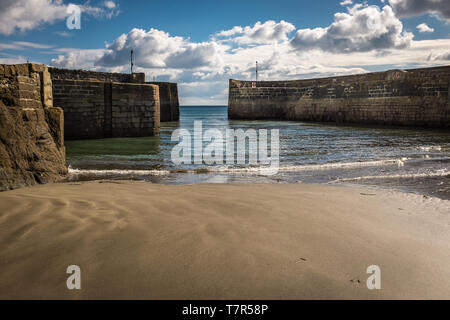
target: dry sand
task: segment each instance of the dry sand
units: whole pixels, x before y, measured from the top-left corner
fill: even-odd
[[[0,298],[57,299],[119,298],[160,299],[416,299],[428,298],[450,299],[450,202],[399,193],[339,187],[303,185],[208,185],[176,186],[154,185],[143,182],[95,182],[67,183],[32,187],[0,193]],[[66,287],[66,267],[73,264],[81,266],[82,290],[69,291]],[[369,291],[366,286],[366,268],[377,264],[381,269],[381,290]]]

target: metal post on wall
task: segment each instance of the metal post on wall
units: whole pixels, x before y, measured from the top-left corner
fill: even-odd
[[[131,50],[131,74],[133,74],[133,64],[134,66],[133,61],[133,50]]]

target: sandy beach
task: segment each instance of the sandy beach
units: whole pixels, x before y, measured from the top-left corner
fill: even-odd
[[[450,299],[450,201],[397,192],[329,186],[275,184],[267,185],[199,185],[173,186],[127,181],[94,181],[78,183],[63,183],[30,187],[0,193],[0,299],[297,299]],[[68,290],[66,286],[66,267],[77,264],[81,268],[82,290]],[[381,269],[381,290],[368,290],[366,268],[377,264]]]

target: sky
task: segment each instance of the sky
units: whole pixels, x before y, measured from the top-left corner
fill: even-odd
[[[301,79],[361,73],[391,69],[450,65],[450,0],[322,0],[318,1],[286,0],[223,0],[165,1],[161,0],[133,1],[118,0],[104,1],[24,0],[0,0],[0,63],[23,63],[29,61],[63,68],[130,73],[130,50],[134,51],[134,72],[145,72],[147,80],[178,82],[181,105],[227,105],[229,79],[253,80],[255,76],[255,62],[259,61],[259,80]],[[80,11],[80,29],[73,16]]]

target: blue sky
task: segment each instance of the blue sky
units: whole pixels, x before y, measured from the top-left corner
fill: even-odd
[[[2,0],[0,7],[0,63],[14,63],[30,61],[66,68],[79,68],[102,71],[129,72],[128,55],[132,47],[135,52],[135,70],[146,73],[148,81],[152,79],[179,82],[181,104],[226,104],[228,78],[251,79],[254,75],[254,62],[260,61],[262,79],[295,79],[376,71],[391,68],[404,68],[450,64],[450,0],[385,0],[363,1],[335,0],[321,1],[287,1],[243,0],[215,1],[211,0],[173,1],[152,0],[146,1],[98,1]],[[81,10],[81,30],[69,30],[66,25],[67,8],[70,3],[78,5]]]

